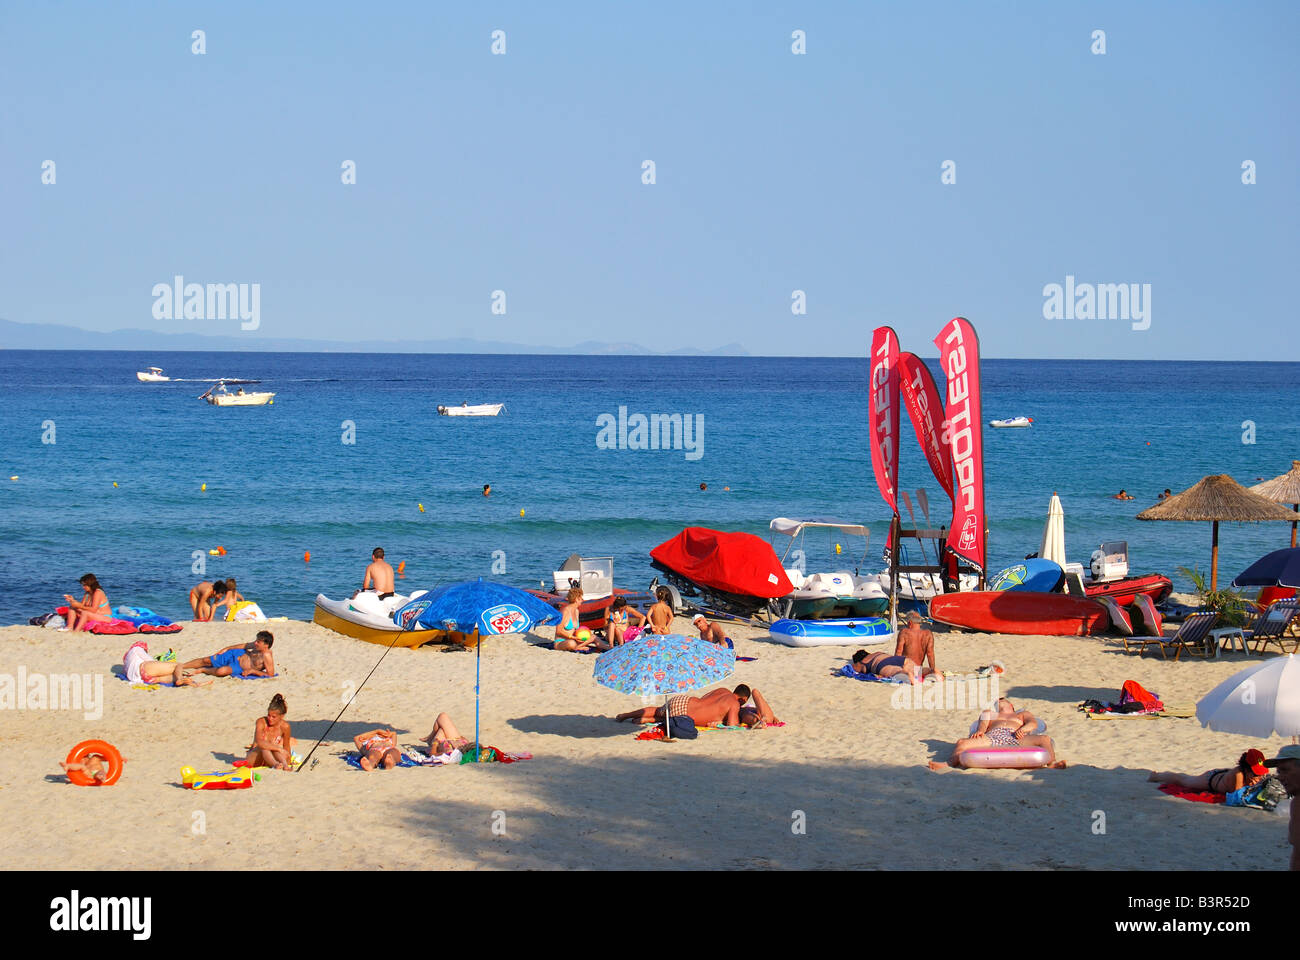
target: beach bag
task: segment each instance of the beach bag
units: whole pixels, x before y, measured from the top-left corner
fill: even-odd
[[[1226,795],[1225,804],[1232,806],[1247,806],[1272,812],[1286,796],[1285,789],[1276,775],[1270,773],[1253,786],[1245,787]]]
[[[686,715],[682,715],[666,719],[665,724],[667,736],[672,739],[685,739],[692,740],[698,738],[698,731],[692,718]]]

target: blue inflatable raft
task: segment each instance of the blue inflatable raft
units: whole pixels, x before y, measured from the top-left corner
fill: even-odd
[[[774,642],[797,647],[866,645],[894,642],[895,636],[888,620],[881,618],[850,618],[844,619],[805,620],[781,619],[772,624],[769,631],[770,639]]]

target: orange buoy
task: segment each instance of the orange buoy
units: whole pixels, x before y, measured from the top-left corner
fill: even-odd
[[[82,763],[91,756],[99,756],[107,766],[107,772],[102,780],[94,777],[80,770],[66,772],[70,783],[83,786],[111,785],[117,782],[123,771],[124,761],[119,751],[109,743],[101,740],[86,740],[74,746],[65,760],[66,764]]]
[[[405,562],[404,560],[400,562],[397,568],[398,575],[401,577],[404,577],[404,572]]]
[[[220,556],[224,556],[227,554],[227,550],[222,546],[218,545],[217,550]]]
[[[311,555],[309,551],[306,551],[303,556],[304,562],[309,563],[311,559]]]

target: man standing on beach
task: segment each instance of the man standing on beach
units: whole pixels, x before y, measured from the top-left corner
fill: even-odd
[[[366,567],[363,583],[362,591],[373,590],[378,593],[380,599],[386,599],[394,595],[395,589],[395,578],[393,569],[384,558],[385,554],[382,547],[376,547],[372,553],[372,562]]]
[[[937,673],[935,658],[933,633],[920,626],[921,618],[918,612],[914,610],[907,614],[907,625],[898,632],[895,656],[902,656],[916,664],[924,665],[928,658],[928,667],[923,667],[922,678]]]
[[[1291,744],[1283,747],[1275,758],[1265,761],[1265,767],[1274,768],[1281,783],[1286,790],[1288,797],[1294,798],[1300,791],[1300,745]],[[1288,840],[1292,847],[1289,866],[1290,871],[1300,870],[1300,821],[1297,817],[1296,805],[1293,798],[1289,821]]]

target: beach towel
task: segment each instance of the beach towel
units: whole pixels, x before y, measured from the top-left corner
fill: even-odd
[[[87,628],[87,632],[98,635],[126,635],[138,632],[135,624],[123,620],[114,619],[110,620],[95,620]]]
[[[889,678],[885,678],[867,673],[859,673],[853,670],[852,664],[844,664],[841,669],[837,671],[837,675],[849,677],[856,680],[896,684],[909,682],[906,674],[901,673]]]
[[[1195,802],[1218,804],[1225,802],[1225,795],[1216,793],[1186,790],[1174,784],[1165,783],[1159,785],[1159,789],[1168,795]]]
[[[350,752],[344,756],[344,760],[349,765],[359,770],[364,770],[360,763],[361,754],[354,752]],[[416,767],[421,765],[412,760],[407,754],[403,752],[399,761],[394,767],[401,768]],[[383,769],[381,764],[377,769]]]
[[[133,623],[138,627],[149,625],[162,627],[171,626],[175,622],[145,607],[118,606],[114,611],[114,616],[118,619]]]
[[[145,622],[138,626],[138,633],[157,634],[170,634],[179,633],[183,629],[181,625],[177,623],[157,624],[149,622]]]
[[[533,758],[530,752],[509,753],[488,745],[484,745],[479,752],[472,743],[462,751],[461,764],[480,762],[485,763],[493,762],[510,763]]]

